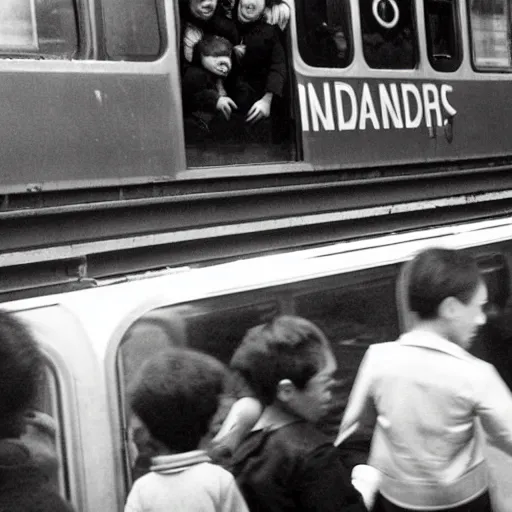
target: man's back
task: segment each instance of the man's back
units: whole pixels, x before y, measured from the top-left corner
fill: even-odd
[[[231,469],[244,496],[251,512],[292,512],[311,511],[362,512],[366,510],[359,494],[353,487],[350,481],[350,476],[329,440],[312,425],[304,421],[298,421],[274,430],[264,429],[253,431],[242,444],[234,455]]]

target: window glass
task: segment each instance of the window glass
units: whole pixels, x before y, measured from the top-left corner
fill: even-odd
[[[34,459],[47,478],[50,484],[56,488],[63,497],[69,500],[69,489],[68,474],[64,449],[65,445],[61,425],[62,425],[60,396],[57,375],[48,362],[42,375],[34,407],[27,414],[27,426],[25,434],[21,438],[29,449]]]
[[[269,301],[235,306],[243,301],[239,298],[228,297],[215,300],[203,301],[189,305],[161,308],[144,315],[131,325],[123,337],[118,354],[119,381],[125,402],[125,426],[130,424],[130,414],[127,403],[127,392],[134,375],[144,361],[161,350],[173,346],[187,346],[207,353],[228,364],[234,351],[249,328],[267,321],[278,312],[277,302]],[[137,438],[137,430],[135,427],[134,440],[140,450],[136,456],[127,448],[128,479],[133,481],[147,472],[150,458],[143,450],[143,438]],[[220,424],[222,418],[228,411],[232,401],[221,407],[216,422]]]
[[[426,0],[424,5],[425,11],[425,20],[427,40],[427,48],[429,60],[433,68],[439,71],[455,71],[460,65],[462,59],[459,20],[457,13],[457,5],[454,0]]]
[[[342,285],[332,289],[332,283],[326,283],[326,288],[309,292],[296,296],[296,313],[316,323],[324,332],[331,343],[338,362],[338,384],[336,388],[335,406],[332,415],[326,419],[322,427],[326,433],[334,437],[337,432],[342,413],[346,406],[351,388],[364,353],[371,344],[395,340],[399,334],[397,312],[395,300],[395,272],[384,271],[388,276],[377,275],[367,276],[361,275],[356,283]]]
[[[340,68],[346,67],[352,61],[352,41],[350,28],[350,17],[349,2],[345,0],[301,0],[297,3],[296,11],[298,46],[302,58],[308,65],[317,67]]]
[[[103,3],[103,10],[105,30],[106,48],[107,56],[112,59],[143,60],[152,60],[158,57],[163,50],[162,31],[160,27],[163,22],[163,0],[108,0]]]
[[[78,52],[78,30],[76,5],[73,0],[3,0],[0,4],[0,52],[11,55],[47,56],[54,58],[71,58]]]
[[[480,69],[489,68],[510,68],[512,65],[511,58],[510,37],[509,8],[506,0],[470,0],[470,20],[472,43],[473,59],[475,67]]]
[[[417,39],[415,31],[413,4],[412,0],[360,0],[360,8],[363,50],[365,59],[370,68],[387,69],[413,69],[417,63]]]

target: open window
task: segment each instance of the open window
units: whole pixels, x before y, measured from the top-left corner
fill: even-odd
[[[187,167],[223,166],[251,164],[266,164],[292,161],[296,159],[295,142],[296,134],[293,105],[294,90],[289,59],[287,23],[273,24],[271,12],[263,0],[184,0],[179,3],[180,33],[180,64]],[[272,8],[290,12],[286,3],[277,2]],[[249,18],[243,11],[246,7],[252,10]]]

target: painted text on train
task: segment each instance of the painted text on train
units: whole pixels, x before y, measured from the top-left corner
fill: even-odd
[[[377,130],[394,128],[399,129],[414,129],[423,124],[428,127],[435,125],[442,126],[446,119],[455,115],[457,110],[449,102],[449,96],[453,91],[453,86],[446,84],[423,83],[419,85],[411,83],[380,83],[375,87],[370,88],[369,84],[365,82],[360,90],[355,90],[353,86],[345,82],[337,81],[333,82],[324,82],[322,87],[316,87],[311,83],[298,85],[302,127],[304,131],[364,130],[371,127]]]

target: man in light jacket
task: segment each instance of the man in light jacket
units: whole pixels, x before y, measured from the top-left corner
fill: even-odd
[[[415,327],[395,341],[371,346],[366,353],[359,369],[341,425],[336,444],[340,444],[364,425],[375,425],[369,463],[382,472],[379,492],[373,512],[435,511],[440,512],[492,512],[488,489],[488,472],[483,450],[484,441],[477,426],[478,418],[491,443],[508,454],[512,454],[512,395],[493,366],[471,355],[467,351],[477,330],[486,320],[484,309],[487,299],[486,285],[473,259],[458,251],[434,248],[423,251],[410,263],[406,294],[409,308],[416,316]]]

